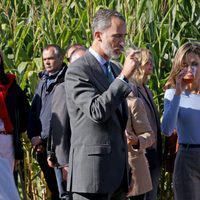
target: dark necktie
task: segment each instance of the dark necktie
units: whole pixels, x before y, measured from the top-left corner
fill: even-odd
[[[115,77],[112,71],[111,66],[109,61],[104,64],[106,67],[106,75],[110,83],[115,79]],[[119,111],[120,109],[121,115],[122,113],[122,105],[121,103],[118,107]]]
[[[110,83],[115,79],[114,75],[113,75],[111,67],[110,62],[107,62],[104,64],[106,68],[106,75]]]

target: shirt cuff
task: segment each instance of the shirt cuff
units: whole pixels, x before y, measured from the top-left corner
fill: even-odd
[[[117,78],[121,80],[126,83],[129,83],[128,79],[122,74],[120,74]]]

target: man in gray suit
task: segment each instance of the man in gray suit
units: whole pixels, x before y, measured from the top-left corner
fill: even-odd
[[[92,23],[93,39],[92,45],[83,57],[72,63],[69,67],[65,77],[66,100],[70,119],[71,133],[71,143],[69,163],[68,186],[68,190],[72,192],[73,196],[73,200],[83,200],[87,199],[92,200],[125,199],[126,194],[128,187],[128,175],[127,152],[127,146],[124,132],[127,120],[127,107],[125,99],[131,91],[128,80],[134,72],[139,63],[134,55],[138,53],[134,50],[131,50],[125,61],[123,69],[120,74],[120,69],[114,64],[108,61],[111,58],[118,58],[123,50],[126,31],[126,26],[125,19],[118,12],[107,9],[100,9],[96,14]],[[112,74],[113,80],[109,80]]]

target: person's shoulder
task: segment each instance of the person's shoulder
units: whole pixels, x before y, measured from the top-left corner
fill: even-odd
[[[131,95],[137,97],[139,97],[139,93],[138,90],[139,90],[138,86],[135,82],[134,83],[132,79],[129,83],[130,86],[132,91],[130,94]]]
[[[9,89],[9,91],[18,95],[18,94],[23,92],[22,88],[20,86],[17,82],[16,79],[14,79]]]
[[[129,95],[127,99],[128,106],[129,108],[134,109],[139,108],[143,106],[143,103],[141,99],[140,98],[133,95]]]
[[[61,82],[63,83],[58,84],[55,88],[53,95],[52,101],[52,105],[56,103],[59,104],[63,105],[62,104],[63,102],[60,102],[60,99],[65,98],[66,93],[65,92],[65,82]],[[64,101],[64,99],[62,100]]]
[[[68,70],[67,71],[72,69],[72,67],[81,67],[87,63],[88,62],[86,62],[88,58],[86,57],[88,56],[84,55],[82,56],[68,65]]]
[[[165,94],[169,95],[167,94],[173,94],[174,96],[175,92],[175,89],[174,88],[170,88],[165,90]]]
[[[91,62],[94,62],[90,60],[94,59],[92,55],[88,52],[86,52],[86,54],[73,62],[74,63],[69,64],[66,74],[67,77],[70,74],[71,77],[71,74],[79,74],[79,75],[83,73],[85,74],[86,73],[87,75],[88,71],[90,71],[92,67],[90,66],[92,66]]]
[[[63,82],[61,83],[56,85],[54,93],[55,94],[59,92],[61,92],[65,90],[65,82]],[[55,96],[55,95],[54,94],[54,96]]]
[[[20,87],[17,82],[16,79],[14,79],[11,84],[10,87],[12,88],[16,88]]]
[[[172,99],[172,97],[173,97],[175,93],[175,89],[173,88],[168,88],[170,89],[166,89],[164,97],[166,99]]]

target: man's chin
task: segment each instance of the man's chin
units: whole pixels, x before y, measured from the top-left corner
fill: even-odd
[[[107,56],[111,59],[119,59],[121,54],[121,51],[116,51],[118,52],[111,52],[107,53]]]
[[[112,54],[111,57],[113,59],[119,59],[121,54],[122,53],[118,54]]]

